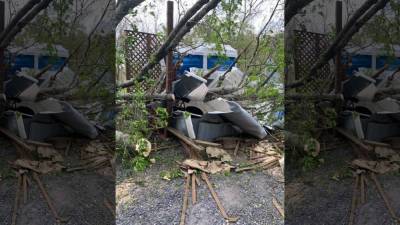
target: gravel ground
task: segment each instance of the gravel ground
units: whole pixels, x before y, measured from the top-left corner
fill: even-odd
[[[159,175],[161,171],[167,171],[177,167],[175,160],[183,160],[181,148],[158,151],[153,156],[158,161],[144,172],[129,174],[120,168],[117,175],[117,225],[124,225],[166,225],[179,224],[184,188],[184,178],[177,178],[170,181],[162,180]],[[276,197],[279,202],[283,203],[284,188],[282,174],[279,167],[269,171],[255,171],[238,174],[234,173],[215,175],[210,175],[209,177],[229,216],[239,216],[238,225],[276,225],[284,224],[281,216],[272,203],[272,196]],[[221,225],[226,223],[220,214],[206,186],[205,182],[201,181],[197,194],[198,202],[192,207],[190,194],[189,197],[189,205],[186,217],[186,225]],[[244,159],[246,154],[240,153],[239,158]]]
[[[325,152],[320,156],[326,160],[319,168],[309,172],[302,172],[298,169],[292,170],[287,166],[286,174],[285,197],[286,201],[285,210],[286,219],[285,224],[292,225],[335,225],[348,224],[351,205],[354,180],[351,176],[343,176],[337,181],[331,178],[333,175],[338,174],[344,175],[349,173],[347,167],[354,157],[351,148],[342,148]],[[396,224],[391,218],[384,204],[370,179],[367,185],[367,202],[359,207],[356,213],[355,221],[354,225],[389,225]],[[400,215],[400,181],[400,174],[389,174],[387,175],[379,175],[378,178],[391,201],[393,207],[398,215]]]
[[[115,224],[115,220],[109,209],[105,208],[104,201],[106,197],[113,202],[115,190],[115,182],[111,179],[95,172],[83,171],[71,173],[62,172],[54,174],[40,175],[42,182],[46,187],[56,209],[60,216],[65,217],[69,219],[65,225],[110,225]],[[16,159],[14,147],[10,145],[9,141],[0,137],[0,169],[0,206],[0,225],[10,225],[16,191],[17,178],[11,176],[12,172],[7,162]],[[17,219],[17,225],[52,225],[56,224],[54,219],[39,189],[31,177],[33,185],[28,188],[28,201],[25,205],[21,204],[19,208]],[[66,160],[70,161],[78,157],[78,150],[71,148],[70,155]]]

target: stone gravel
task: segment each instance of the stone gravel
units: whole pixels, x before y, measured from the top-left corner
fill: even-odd
[[[117,182],[117,225],[168,225],[179,224],[184,190],[184,178],[177,178],[170,181],[162,180],[159,175],[161,171],[170,170],[177,167],[175,160],[183,160],[182,149],[177,148],[159,151],[153,156],[160,159],[143,173],[126,174],[126,171],[119,168]],[[234,224],[242,225],[280,225],[284,223],[282,218],[272,203],[273,196],[283,205],[284,189],[280,168],[275,168],[274,171],[254,171],[238,174],[233,172],[228,174],[210,175],[209,177],[229,216],[239,216],[239,221]],[[220,214],[213,199],[206,186],[205,182],[201,181],[197,191],[198,200],[196,204],[192,206],[190,194],[189,198],[189,205],[186,216],[186,225],[222,225],[227,223]],[[241,153],[239,157],[245,158],[245,154]]]

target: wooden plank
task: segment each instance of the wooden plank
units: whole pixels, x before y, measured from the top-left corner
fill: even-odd
[[[21,174],[17,173],[18,179],[16,187],[16,194],[15,198],[13,211],[12,218],[12,225],[16,225],[17,218],[17,214],[19,202],[20,193],[22,182]]]
[[[219,143],[215,143],[201,140],[194,139],[196,140],[193,140],[196,144],[208,146],[215,147],[220,147],[223,146]]]
[[[40,142],[31,140],[25,140],[26,143],[29,144],[40,146],[49,147],[53,147],[53,145],[49,143]]]
[[[27,197],[28,199],[27,192],[27,175],[26,173],[22,175],[22,181],[23,197],[23,203],[26,204],[27,202]]]
[[[363,141],[365,144],[369,144],[375,146],[387,147],[390,148],[391,146],[390,144],[379,142],[367,140],[363,140]]]
[[[228,216],[218,197],[211,184],[206,173],[202,172],[201,175],[202,178],[205,182],[206,183],[209,190],[214,200],[215,201],[220,212],[223,217],[230,222],[235,222],[240,218],[238,217],[232,217]]]
[[[190,147],[190,146],[185,143],[186,142],[181,141],[180,142],[183,147],[185,151],[185,155],[186,153],[190,159],[195,159],[202,160],[202,158],[199,152],[191,148]]]
[[[104,198],[104,203],[105,205],[110,211],[114,217],[115,218],[116,216],[115,207],[113,207],[109,200],[106,198],[105,200]]]
[[[359,175],[356,175],[355,182],[353,188],[353,193],[352,198],[351,209],[349,219],[349,225],[353,225],[354,223],[355,213],[357,202],[358,197],[357,199],[358,194],[357,193],[359,181]]]
[[[190,175],[187,175],[185,185],[183,201],[183,205],[182,207],[180,221],[180,225],[185,225],[186,209],[187,211],[188,203],[188,199],[190,184]]]
[[[36,182],[38,185],[40,190],[50,209],[50,210],[58,223],[61,222],[66,221],[66,220],[60,217],[57,212],[44,186],[40,180],[40,179],[36,172],[33,172],[33,177]]]
[[[389,200],[380,183],[376,177],[374,173],[371,172],[370,175],[371,178],[375,184],[379,193],[384,201],[385,204],[391,216],[395,221],[400,222],[400,218],[396,216],[396,214],[392,206],[391,205]]]
[[[360,179],[360,192],[361,190],[360,199],[360,203],[363,204],[366,202],[366,198],[365,183],[365,175],[366,174],[362,173]]]
[[[240,141],[237,141],[237,142],[234,152],[234,156],[237,156],[237,153],[239,149],[240,145]]]
[[[196,176],[193,172],[193,174],[191,174],[191,178],[192,184],[191,182],[192,187],[191,185],[192,189],[192,205],[196,204],[197,200],[196,184]]]
[[[0,132],[4,134],[5,136],[9,138],[17,144],[23,148],[29,150],[29,151],[33,151],[34,149],[33,147],[26,144],[22,139],[17,136],[13,134],[9,131],[5,129],[0,127]]]
[[[284,211],[281,205],[280,203],[279,205],[279,203],[275,197],[274,196],[272,200],[273,204],[283,218],[284,218]]]
[[[255,164],[257,165],[241,168],[236,169],[235,172],[242,172],[247,170],[251,170],[261,168],[267,167],[272,164],[273,164],[278,161],[280,160],[277,158],[273,158],[275,159],[265,160],[267,161],[260,163]]]
[[[193,142],[193,140],[188,137],[187,137],[181,132],[173,128],[169,127],[168,126],[167,130],[181,140],[188,145],[194,148],[195,150],[199,151],[203,151],[205,150],[204,147],[199,146]]]
[[[372,151],[373,149],[365,144],[359,139],[348,132],[341,128],[336,128],[337,131],[345,137],[350,140],[355,144],[357,145],[364,150],[368,151]]]

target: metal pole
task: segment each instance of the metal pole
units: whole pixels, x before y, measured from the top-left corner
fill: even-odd
[[[341,48],[336,55],[335,60],[335,93],[337,94],[342,92],[342,87],[343,75],[341,61]],[[342,1],[336,1],[336,34],[338,34],[341,32],[342,28]]]

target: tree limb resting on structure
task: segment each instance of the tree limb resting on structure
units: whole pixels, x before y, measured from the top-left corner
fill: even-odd
[[[17,14],[18,18],[13,19],[9,25],[5,28],[5,31],[9,30],[9,32],[5,34],[4,33],[4,37],[0,40],[0,48],[4,48],[8,46],[14,39],[17,34],[22,31],[22,29],[36,17],[41,11],[49,6],[49,4],[54,0],[44,0],[34,6],[34,2],[31,1],[26,4]],[[27,5],[31,7],[33,6],[35,7],[31,8],[26,7]],[[22,14],[26,14],[27,15],[22,17]]]
[[[116,4],[116,10],[115,14],[116,24],[120,23],[120,22],[131,10],[135,8],[143,2],[146,0],[118,0]]]
[[[301,10],[309,4],[315,0],[286,0],[285,3],[285,16],[284,21],[285,19],[285,25],[287,25],[295,15],[299,13],[300,11]]]
[[[272,20],[273,17],[275,13],[276,12],[280,2],[280,0],[278,0],[276,4],[272,13],[271,14],[269,19],[259,32],[256,37],[256,48],[253,53],[253,55],[250,61],[250,65],[253,60],[258,50],[260,38]],[[250,41],[247,45],[239,54],[236,58],[234,62],[233,62],[219,79],[220,82],[219,82],[217,87],[221,87],[220,86],[228,73],[232,70],[233,66],[238,62],[241,57],[249,48],[253,43],[253,41]]]
[[[145,74],[156,65],[163,58],[167,55],[168,50],[175,48],[186,34],[203,18],[206,14],[217,6],[221,0],[199,0],[185,15],[182,19],[167,38],[166,42],[158,49],[156,53],[152,55],[150,61],[144,66],[139,74],[138,74],[136,79],[140,81],[144,80]],[[126,88],[132,86],[135,82],[135,78],[128,81],[117,86],[121,88]],[[204,3],[209,2],[206,4]]]
[[[31,0],[23,6],[16,14],[11,20],[5,29],[1,32],[0,36],[0,40],[4,40],[4,39],[18,23],[34,6],[40,2],[40,0]]]
[[[320,57],[314,64],[308,74],[299,80],[285,86],[286,89],[299,87],[304,85],[308,81],[312,80],[312,76],[331,59],[342,49],[346,46],[351,39],[360,29],[364,25],[380,10],[383,9],[390,0],[379,0],[381,1],[373,0],[368,0],[358,9],[346,24],[341,32],[337,36],[334,41],[330,46]]]

